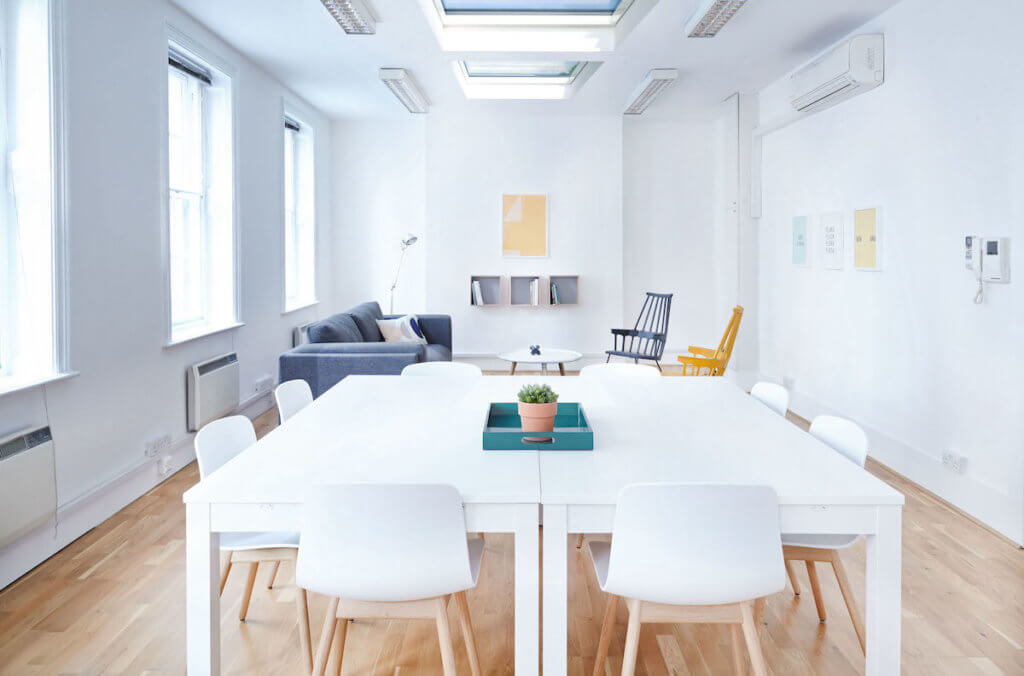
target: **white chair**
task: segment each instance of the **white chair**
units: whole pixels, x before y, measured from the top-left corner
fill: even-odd
[[[754,619],[753,600],[778,592],[786,586],[780,539],[778,499],[773,489],[765,486],[662,484],[631,484],[620,493],[614,519],[611,543],[591,541],[589,547],[600,586],[608,595],[593,675],[603,675],[619,597],[625,599],[629,615],[622,670],[623,676],[634,674],[641,623],[709,623],[730,624],[734,670],[744,673],[740,637],[741,629],[755,674],[762,676],[767,673]]]
[[[411,364],[403,368],[401,376],[430,376],[453,377],[472,377],[483,376],[480,368],[472,364],[461,362],[436,361]]]
[[[581,369],[579,374],[581,377],[620,378],[628,378],[632,377],[647,378],[657,378],[661,376],[660,372],[652,366],[622,363],[604,363],[590,365]]]
[[[282,423],[289,419],[313,401],[311,389],[307,382],[301,379],[295,379],[279,384],[275,390],[275,398],[279,413],[280,422]]]
[[[818,561],[831,564],[854,627],[861,649],[865,650],[865,636],[863,623],[853,592],[839,556],[839,551],[852,545],[859,539],[857,535],[782,534],[783,549],[788,575],[795,594],[800,595],[800,588],[790,564],[794,561],[804,561],[806,567],[820,622],[827,620],[815,566]],[[836,416],[820,415],[814,419],[810,427],[810,434],[822,441],[862,468],[867,458],[868,444],[866,435],[856,423]]]
[[[220,550],[228,554],[221,573],[220,588],[221,594],[234,564],[248,564],[248,574],[239,612],[239,620],[245,621],[252,594],[259,563],[268,562],[273,564],[268,587],[272,589],[281,561],[296,561],[299,538],[298,533],[235,533],[228,532],[220,534]],[[255,431],[250,420],[243,416],[231,416],[210,422],[196,434],[194,444],[201,478],[205,478],[257,441]],[[305,591],[300,589],[296,599],[299,619],[301,650],[308,669],[312,666],[307,599]]]
[[[420,484],[395,485],[377,484],[313,486],[306,498],[296,574],[299,587],[331,597],[312,672],[316,676],[323,674],[333,641],[338,642],[339,670],[343,655],[348,619],[369,618],[421,618],[435,620],[445,676],[455,675],[455,657],[446,611],[448,600],[454,599],[473,675],[479,676],[480,669],[465,591],[477,584],[484,546],[484,540],[468,540],[461,496],[453,486]]]
[[[761,402],[780,415],[785,417],[788,409],[789,397],[789,391],[784,387],[775,383],[763,382],[758,382],[751,389],[750,394]]]

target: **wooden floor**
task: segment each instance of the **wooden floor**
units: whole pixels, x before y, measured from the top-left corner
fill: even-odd
[[[0,593],[0,674],[182,674],[184,670],[184,511],[180,494],[198,480],[194,462]],[[908,495],[904,518],[903,636],[904,674],[1024,674],[1024,553],[912,484],[874,464],[868,469]],[[862,674],[862,656],[834,579],[822,568],[821,577],[829,621],[819,624],[811,597],[797,598],[788,590],[769,600],[760,637],[773,674]],[[277,588],[267,591],[269,567],[262,567],[246,623],[236,620],[245,575],[232,574],[221,602],[224,673],[245,674],[300,674],[292,572],[284,564]],[[348,631],[344,674],[439,674],[441,664],[435,629],[430,621],[357,621]],[[482,662],[486,674],[512,673],[512,536],[488,535],[480,586],[468,593]],[[645,625],[641,632],[638,674],[731,674],[728,630],[712,626]],[[580,676],[592,670],[604,600],[585,555],[570,547],[570,675]],[[863,599],[863,544],[843,553],[854,587]],[[608,667],[610,675],[620,669],[626,614],[620,607]],[[311,596],[313,633],[318,635],[327,601]],[[469,672],[460,636],[455,632],[459,674]],[[277,423],[274,411],[257,419],[261,435]],[[801,581],[806,589],[806,573],[800,570]]]

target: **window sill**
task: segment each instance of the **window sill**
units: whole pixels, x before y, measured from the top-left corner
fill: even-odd
[[[0,378],[0,396],[2,396],[23,391],[48,384],[68,379],[79,374],[76,370],[67,372],[55,373],[22,378],[10,377]]]
[[[235,329],[244,326],[244,322],[235,321],[225,324],[209,326],[209,325],[190,331],[181,333],[174,335],[164,344],[164,348],[168,348],[195,340],[204,337]]]
[[[320,300],[313,300],[290,307],[286,307],[281,313],[282,316],[288,315],[301,310],[313,307],[319,305]]]

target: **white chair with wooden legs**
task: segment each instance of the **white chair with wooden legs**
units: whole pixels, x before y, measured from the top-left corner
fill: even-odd
[[[406,376],[456,377],[475,377],[482,376],[482,370],[475,365],[463,362],[437,361],[411,364],[403,368],[401,375]]]
[[[775,383],[763,382],[758,382],[751,389],[750,394],[755,398],[780,415],[785,417],[787,412],[790,395],[788,390],[784,387]]]
[[[780,537],[778,499],[771,486],[665,484],[636,484],[625,487],[619,495],[613,524],[612,543],[591,541],[589,547],[600,586],[608,595],[593,676],[603,676],[618,600],[624,598],[629,614],[622,670],[623,676],[634,674],[641,623],[709,623],[730,625],[734,670],[743,674],[741,633],[756,676],[767,674],[754,619],[753,601],[784,589],[785,577]]]
[[[220,549],[228,555],[222,566],[220,585],[220,594],[224,589],[230,572],[235,564],[240,564],[248,566],[246,585],[241,600],[238,620],[245,621],[260,563],[273,563],[268,587],[272,589],[281,561],[296,561],[299,541],[298,533],[277,532],[261,533],[236,533],[226,532],[220,536]],[[251,421],[243,416],[231,416],[210,422],[196,434],[194,444],[201,478],[205,478],[240,453],[256,443],[256,435]],[[312,664],[307,598],[304,590],[299,589],[296,599],[300,632],[301,650],[308,669]]]
[[[653,366],[623,363],[604,363],[600,364],[593,364],[582,368],[579,373],[580,377],[609,378],[630,378],[634,377],[645,378],[656,378],[661,377],[661,373]]]
[[[816,568],[816,562],[829,563],[836,577],[862,651],[866,650],[864,624],[838,551],[856,543],[861,536],[854,535],[782,534],[783,550],[790,582],[796,595],[802,593],[791,566],[793,561],[804,561],[806,568],[819,619],[823,623],[827,618]],[[813,420],[810,429],[811,434],[831,447],[853,462],[863,467],[867,458],[868,444],[866,435],[856,423],[836,416],[820,415]]]
[[[338,674],[341,669],[348,620],[363,618],[421,618],[435,621],[440,643],[443,671],[446,676],[455,675],[455,656],[447,613],[448,601],[454,600],[473,676],[481,674],[465,591],[476,586],[484,547],[483,539],[468,540],[461,496],[453,486],[421,484],[353,484],[312,487],[306,498],[297,567],[297,584],[302,588],[331,597],[312,672],[316,676],[323,675],[333,642],[338,644]]]
[[[295,379],[279,384],[275,390],[275,398],[279,414],[280,422],[283,423],[311,403],[313,399],[311,388],[305,380]]]

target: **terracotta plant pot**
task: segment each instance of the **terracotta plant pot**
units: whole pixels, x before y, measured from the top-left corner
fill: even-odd
[[[553,430],[554,422],[557,411],[557,402],[545,403],[528,403],[518,402],[518,410],[522,423],[522,430],[525,432],[550,432]]]

